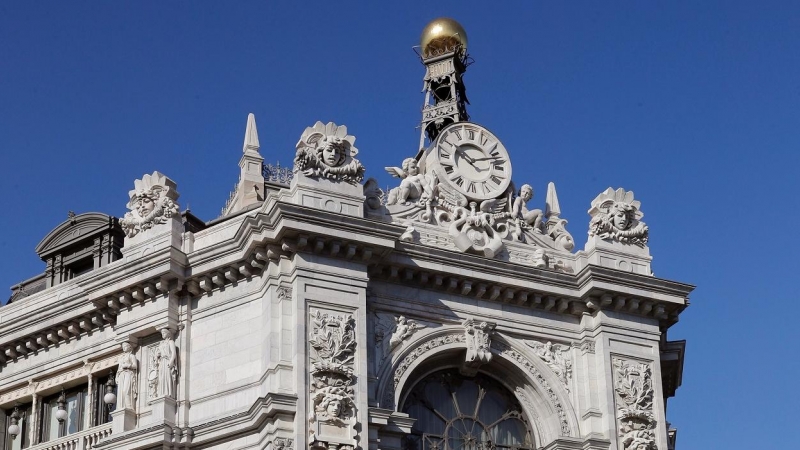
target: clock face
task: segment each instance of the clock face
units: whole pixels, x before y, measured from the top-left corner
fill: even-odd
[[[439,178],[469,198],[480,201],[498,197],[505,192],[511,181],[511,166],[507,151],[503,145],[491,132],[476,124],[466,122],[452,124],[444,129],[437,138],[435,150],[437,159],[441,168],[438,172]]]

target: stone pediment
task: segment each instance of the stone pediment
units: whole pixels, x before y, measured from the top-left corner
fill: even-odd
[[[70,218],[56,227],[44,237],[36,247],[36,253],[43,259],[48,255],[76,242],[117,226],[117,218],[106,214],[93,212],[75,215]]]

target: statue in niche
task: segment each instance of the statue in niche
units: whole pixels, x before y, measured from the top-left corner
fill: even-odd
[[[151,398],[168,397],[174,397],[177,378],[177,349],[172,335],[172,331],[168,328],[162,328],[160,331],[162,336],[162,340],[156,347],[151,350],[151,367],[148,376]]]
[[[589,229],[589,236],[598,236],[599,238],[644,247],[649,239],[649,231],[647,225],[639,220],[644,216],[640,209],[640,202],[634,200],[634,195],[632,191],[625,191],[622,187],[615,190],[610,188],[596,197],[589,212],[591,219]]]
[[[421,173],[418,166],[418,161],[414,158],[407,158],[403,160],[401,168],[395,167],[386,167],[385,169],[389,174],[402,180],[399,187],[391,189],[388,196],[387,205],[400,204],[407,205],[415,200],[419,200],[423,195],[425,191],[426,180],[424,174]]]
[[[523,184],[516,199],[514,201],[512,207],[512,217],[527,224],[532,227],[535,233],[542,234],[541,224],[542,224],[543,213],[541,209],[528,210],[526,203],[531,200],[533,196],[533,188],[528,184]]]
[[[126,409],[135,410],[137,395],[138,397],[138,362],[133,352],[133,346],[128,342],[123,342],[121,345],[123,353],[117,360],[118,367],[115,379],[118,391],[116,408],[119,410]]]
[[[354,146],[355,137],[347,134],[347,128],[331,122],[324,124],[318,122],[312,127],[307,127],[296,146],[296,154],[294,162],[294,171],[303,173],[307,177],[318,177],[355,184],[363,180],[365,168],[355,157],[359,152]]]
[[[169,218],[178,213],[179,208],[176,202],[179,195],[174,182],[157,171],[152,174],[145,174],[141,179],[134,182],[135,188],[129,192],[129,201],[127,207],[130,211],[126,213],[120,223],[127,237],[131,238],[142,232],[150,229],[157,225],[166,223]]]

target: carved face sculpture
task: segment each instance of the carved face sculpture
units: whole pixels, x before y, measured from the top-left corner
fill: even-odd
[[[169,329],[168,328],[165,328],[161,329],[161,335],[164,340],[171,338],[171,333]]]
[[[341,414],[342,406],[341,401],[337,399],[332,399],[328,404],[326,410],[327,414],[331,417],[337,417]]]
[[[527,184],[525,184],[521,187],[520,192],[520,196],[523,200],[524,202],[528,202],[533,196],[533,190],[531,186]]]
[[[130,343],[126,342],[123,342],[121,346],[124,353],[130,353],[132,349],[132,347]]]
[[[629,224],[629,220],[628,213],[625,208],[621,205],[615,205],[611,210],[611,220],[614,227],[621,230],[625,230]]]
[[[138,197],[135,208],[140,217],[143,218],[147,217],[155,208],[155,204],[148,194],[140,194]]]
[[[326,139],[321,142],[320,152],[322,161],[329,167],[335,167],[343,163],[346,156],[344,150],[345,148],[341,141],[336,139]]]
[[[419,170],[418,163],[416,159],[410,158],[407,164],[407,168],[405,169],[407,173],[407,176],[415,176],[419,174]]]

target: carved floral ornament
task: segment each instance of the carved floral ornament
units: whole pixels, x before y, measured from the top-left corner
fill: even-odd
[[[616,400],[618,431],[623,450],[657,450],[655,431],[657,422],[653,413],[653,405],[654,391],[652,381],[652,372],[649,364],[632,361],[628,361],[618,358],[613,358],[614,376],[614,388],[616,395]]]
[[[129,200],[127,207],[130,211],[126,213],[120,224],[127,237],[131,238],[142,232],[150,229],[157,225],[166,223],[169,218],[178,213],[179,207],[176,202],[179,196],[174,182],[156,170],[151,174],[145,174],[141,180],[135,180],[133,190],[129,191]]]
[[[643,247],[647,244],[649,237],[648,226],[639,220],[644,216],[640,209],[640,202],[635,200],[633,191],[625,191],[622,187],[615,190],[609,187],[606,191],[598,195],[592,202],[592,207],[588,212],[591,217],[589,229],[589,236],[597,236],[602,239],[620,242],[626,244],[632,244]]]
[[[365,168],[355,157],[358,153],[358,149],[354,145],[355,137],[347,134],[346,126],[338,126],[332,122],[325,124],[319,121],[312,127],[306,128],[296,146],[296,155],[294,161],[294,172],[299,172],[310,178],[325,178],[335,181],[343,181],[353,184],[360,183],[363,179]]]
[[[355,402],[353,385],[355,380],[353,374],[356,345],[355,334],[355,321],[352,315],[317,310],[310,315],[310,334],[308,341],[312,350],[310,354],[312,382],[310,388],[311,411],[309,419],[311,447],[317,447],[320,440],[330,440],[330,436],[320,435],[320,423],[324,423],[337,429],[350,430],[355,422]],[[346,437],[349,433],[345,432],[340,438]]]

